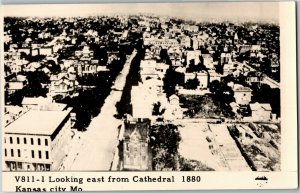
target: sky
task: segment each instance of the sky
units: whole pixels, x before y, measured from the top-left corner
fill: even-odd
[[[272,21],[277,22],[279,18],[279,3],[275,2],[215,2],[205,3],[155,3],[151,4],[147,3],[107,4],[65,4],[47,5],[43,4],[37,5],[4,5],[4,16],[26,16],[49,17],[53,16],[68,17],[117,14],[127,14],[146,13],[160,16],[161,15],[174,16],[191,19],[198,21],[228,20],[229,21],[257,21],[268,22]]]

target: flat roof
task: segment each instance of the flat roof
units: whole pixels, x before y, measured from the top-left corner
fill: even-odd
[[[37,111],[31,110],[26,113],[16,120],[7,126],[4,130],[6,134],[10,134],[39,135],[44,135],[51,136],[65,119],[68,115],[70,113],[71,109],[70,110],[62,111]]]

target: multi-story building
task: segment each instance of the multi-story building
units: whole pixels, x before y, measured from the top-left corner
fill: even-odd
[[[26,86],[27,82],[27,77],[23,75],[17,75],[13,74],[13,75],[6,78],[6,89],[10,95],[11,94],[12,94],[16,92],[17,91],[21,90]]]
[[[151,170],[151,155],[149,149],[149,138],[150,120],[148,119],[138,119],[134,120],[126,121],[125,124],[124,140],[123,147],[123,169],[126,170]]]
[[[189,66],[192,62],[192,60],[194,64],[197,65],[201,62],[200,61],[201,51],[199,50],[196,50],[192,51],[188,51],[186,52],[186,56],[187,66]]]
[[[68,152],[70,141],[72,137],[70,114],[71,109],[63,111],[36,111],[30,110],[8,125],[4,128],[3,145],[3,170],[10,171],[54,171],[58,170]]]
[[[78,85],[78,83],[74,74],[61,73],[57,75],[52,75],[50,78],[51,83],[49,88],[49,92],[51,96],[59,95],[66,96],[70,95],[75,89]]]
[[[252,117],[252,121],[263,122],[267,122],[271,120],[272,116],[272,109],[270,104],[268,103],[259,103],[258,102],[250,104],[250,106]]]
[[[154,38],[155,37],[151,38],[144,38],[144,45],[149,45],[160,46],[169,47],[174,46],[178,46],[179,44],[179,42],[175,39],[163,38],[165,39]]]
[[[252,94],[252,90],[248,87],[245,87],[239,84],[235,84],[233,87],[234,95],[235,100],[237,104],[242,105],[248,105],[251,101]]]
[[[202,89],[206,89],[208,85],[208,73],[205,71],[200,71],[202,72],[186,73],[184,75],[184,80],[185,84],[189,79],[192,79],[197,78],[199,82],[199,84],[198,88]]]

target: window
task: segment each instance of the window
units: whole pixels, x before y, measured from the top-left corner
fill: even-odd
[[[27,144],[27,140],[24,136],[24,144]]]
[[[32,137],[31,140],[31,145],[34,145],[34,142]]]
[[[20,144],[20,140],[18,136],[17,139],[17,144]]]
[[[34,150],[31,151],[32,157],[33,159],[35,157],[34,152]]]
[[[41,141],[39,137],[38,140],[38,145],[41,145]]]
[[[13,140],[11,136],[10,138],[10,144],[14,143],[13,142]]]
[[[145,146],[146,148],[145,144],[142,144],[141,148],[143,153],[144,152],[145,152],[146,149]]]
[[[18,151],[18,157],[21,157],[21,153],[20,149],[16,150]]]
[[[46,171],[50,171],[50,165],[48,164],[46,164]]]
[[[23,163],[19,162],[17,164],[18,169],[22,169],[22,164]]]
[[[5,157],[7,157],[7,149],[5,149]]]
[[[48,141],[49,140],[45,139],[45,146],[48,146]]]
[[[11,157],[14,157],[14,151],[15,150],[11,149]]]
[[[47,150],[46,153],[46,159],[49,159],[49,154]]]
[[[42,158],[42,154],[40,150],[38,151],[39,159],[41,159]]]

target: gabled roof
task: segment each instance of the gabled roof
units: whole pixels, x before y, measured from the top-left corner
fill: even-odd
[[[53,81],[58,81],[64,78],[70,80],[75,80],[75,76],[74,78],[70,77],[67,73],[60,73],[56,75],[51,75],[50,80]]]
[[[233,91],[238,92],[250,92],[253,90],[251,88],[242,86],[243,85],[238,84],[234,84],[233,89]]]
[[[272,109],[270,104],[268,103],[261,103],[255,102],[257,103],[252,104],[254,103],[250,104],[250,108],[252,111],[256,111],[262,108],[263,109],[266,111],[271,111]]]
[[[247,77],[250,77],[248,76],[253,77],[261,77],[264,75],[260,72],[256,71],[251,71],[247,73]]]
[[[179,97],[176,95],[174,94],[170,96],[169,99],[170,101],[174,99],[179,100]]]
[[[141,136],[141,140],[147,140],[149,133],[148,134],[150,127],[150,120],[148,119],[143,119],[145,120],[134,122],[129,122],[125,123],[125,128],[124,137],[125,139],[129,139],[133,132],[138,132],[140,135]]]

